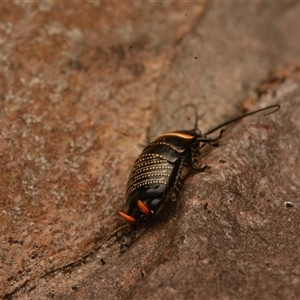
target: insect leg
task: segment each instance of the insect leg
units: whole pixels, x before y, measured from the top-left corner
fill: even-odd
[[[206,135],[198,137],[197,140],[199,142],[211,144],[218,141],[222,136],[225,131],[225,129],[221,129],[219,135],[215,138],[210,138],[206,137]]]
[[[132,226],[131,233],[131,238],[130,245],[129,246],[133,244],[136,238],[136,226]]]
[[[196,166],[196,162],[197,160],[196,158],[199,154],[199,148],[198,144],[195,144],[194,147],[191,148],[191,166],[194,171],[201,172],[206,170],[209,166],[206,165],[201,167]],[[199,137],[196,141],[204,143],[200,148],[206,144],[210,144],[209,145],[214,147],[218,146],[219,141],[225,131],[225,129],[222,129],[217,137],[212,139],[212,138],[203,137]]]
[[[213,140],[213,141],[208,144],[212,146],[214,147],[217,147],[219,145],[219,141],[223,135],[225,131],[225,129],[223,129],[219,132],[221,133],[214,139]]]

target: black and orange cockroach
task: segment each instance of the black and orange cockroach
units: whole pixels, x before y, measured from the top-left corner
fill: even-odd
[[[238,117],[225,122],[215,127],[203,134],[197,127],[198,120],[197,109],[193,104],[186,105],[193,107],[195,111],[195,125],[193,130],[180,130],[163,134],[146,146],[133,165],[127,184],[126,197],[126,205],[125,212],[118,212],[124,219],[133,225],[133,234],[132,241],[135,237],[135,229],[136,225],[146,221],[154,215],[160,208],[169,195],[174,199],[180,190],[183,181],[182,172],[184,166],[188,166],[197,171],[203,170],[203,167],[199,168],[196,164],[196,158],[199,154],[199,150],[203,145],[216,143],[222,135],[223,129],[216,138],[210,138],[207,136],[229,124],[240,120],[246,117],[266,110],[273,109],[268,115],[280,109],[280,105],[273,105],[244,114]]]

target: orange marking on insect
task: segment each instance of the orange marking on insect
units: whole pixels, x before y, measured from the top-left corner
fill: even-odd
[[[171,133],[167,133],[160,136],[160,137],[167,136],[171,136],[180,137],[186,139],[192,139],[196,136],[184,133],[174,132],[169,132]]]
[[[137,204],[139,208],[145,215],[149,215],[151,214],[151,210],[149,208],[145,203],[140,200],[139,201],[138,199]]]
[[[118,212],[120,215],[122,217],[127,221],[131,223],[136,223],[136,219],[132,217],[131,216],[126,214],[122,212]]]

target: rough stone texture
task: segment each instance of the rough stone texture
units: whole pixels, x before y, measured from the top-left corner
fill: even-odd
[[[267,104],[276,102],[282,104],[282,109],[272,116],[256,117],[246,120],[225,134],[219,147],[211,151],[210,155],[203,158],[202,163],[211,167],[208,171],[191,176],[187,181],[180,200],[173,215],[171,229],[164,225],[154,244],[159,245],[161,240],[166,239],[164,230],[169,231],[169,243],[164,249],[160,246],[152,252],[153,245],[148,246],[147,241],[151,235],[156,235],[154,228],[143,235],[140,242],[145,245],[141,261],[147,261],[158,252],[162,255],[157,260],[154,267],[152,266],[146,279],[140,281],[129,298],[160,299],[298,299],[300,295],[300,266],[299,261],[300,233],[299,229],[300,219],[299,211],[300,201],[300,163],[299,158],[300,150],[300,122],[298,117],[300,110],[300,72],[297,72],[297,81],[289,80],[276,91],[277,95],[263,97],[261,103]],[[129,255],[133,256],[138,246],[133,246]]]
[[[298,68],[300,48],[299,29],[299,3],[169,3],[58,3],[32,3],[0,4],[1,83],[0,92],[0,296],[9,299],[225,299],[295,299],[300,297],[299,226],[300,186],[299,141],[300,77]],[[176,205],[169,204],[147,227],[139,229],[137,242],[122,254],[119,249],[122,237],[118,234],[100,247],[102,241],[123,223],[114,212],[124,207],[124,194],[127,177],[132,163],[149,137],[181,126],[171,112],[187,103],[197,104],[201,118],[199,125],[204,131],[238,113],[241,107],[253,109],[276,103],[283,104],[280,111],[268,116],[259,115],[246,119],[227,130],[218,148],[208,149],[200,163],[211,166],[206,172],[192,175],[186,182],[180,200]]]

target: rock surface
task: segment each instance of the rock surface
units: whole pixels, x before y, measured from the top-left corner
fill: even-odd
[[[0,90],[0,207],[0,297],[7,299],[291,299],[300,298],[299,230],[300,184],[300,122],[299,19],[300,3],[171,3],[101,3],[33,2],[29,3],[0,4],[1,81]],[[277,103],[282,105],[281,110],[267,117],[259,114],[227,128],[218,148],[206,150],[198,164],[211,166],[206,172],[191,175],[185,183],[180,199],[175,205],[168,205],[155,220],[139,230],[136,242],[122,253],[119,247],[124,238],[120,232],[105,243],[100,244],[123,223],[115,212],[123,209],[126,181],[132,164],[149,138],[181,125],[172,113],[186,103],[194,103],[199,109],[199,127],[204,131],[240,113],[242,109],[254,109]],[[187,124],[193,127],[193,120],[188,119]]]

